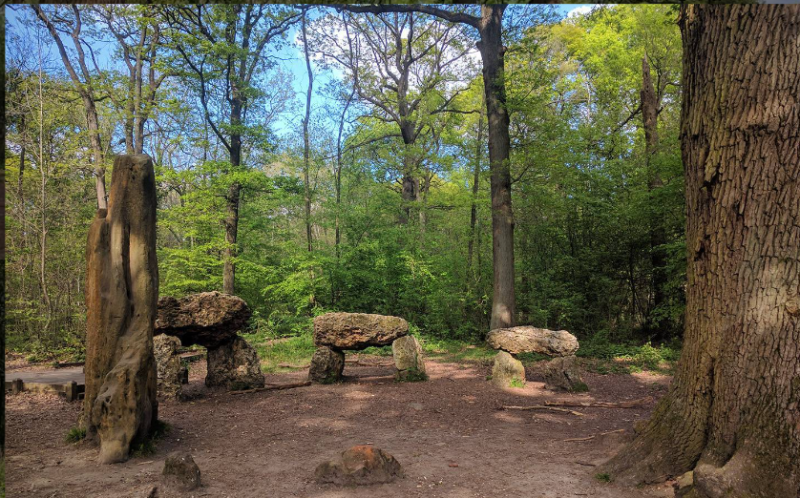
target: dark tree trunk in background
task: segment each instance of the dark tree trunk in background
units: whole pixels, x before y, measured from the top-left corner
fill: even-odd
[[[481,40],[479,46],[483,64],[483,74],[489,131],[489,155],[491,174],[492,229],[493,237],[493,267],[494,271],[492,312],[490,325],[491,329],[514,326],[515,312],[514,275],[514,222],[511,199],[509,116],[506,106],[506,93],[504,77],[504,58],[505,48],[502,43],[502,17],[505,5],[482,5],[479,31]]]
[[[226,213],[225,226],[226,246],[224,252],[223,275],[223,292],[235,296],[235,273],[236,269],[235,260],[237,253],[237,243],[241,186],[238,182],[234,182],[230,185],[226,198]],[[230,140],[229,158],[232,171],[236,171],[241,166],[242,141],[241,133],[231,133]],[[241,119],[243,104],[242,98],[234,88],[234,94],[232,98],[230,123],[233,130],[237,130],[241,125]]]
[[[658,142],[657,117],[660,104],[653,82],[646,54],[642,61],[642,75],[641,106],[643,126],[645,133],[645,157],[648,180],[648,191],[651,193],[663,185],[662,180],[652,158],[657,152]],[[657,205],[656,200],[652,198],[651,202],[650,231],[650,254],[652,270],[652,285],[653,299],[650,314],[665,304],[666,267],[666,254],[663,246],[666,242],[666,236],[663,226],[663,221],[656,211],[651,207]],[[665,325],[662,320],[657,323],[653,323],[651,318],[649,326],[657,338],[665,338]]]
[[[484,93],[480,106],[476,141],[475,162],[473,172],[472,197],[470,214],[470,228],[468,246],[468,262],[470,270],[474,274],[478,274],[479,270],[473,264],[473,259],[476,227],[477,223],[477,201],[479,189],[479,183],[482,164],[483,142],[483,131],[485,111],[485,95]]]
[[[800,485],[800,278],[800,6],[693,5],[682,7],[681,24],[684,54],[681,141],[686,177],[688,276],[685,343],[674,381],[635,441],[604,466],[614,479],[635,483],[658,481],[693,469],[693,488],[685,495],[695,498],[747,497],[797,498]]]

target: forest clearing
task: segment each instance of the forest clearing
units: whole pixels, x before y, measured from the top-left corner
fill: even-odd
[[[2,475],[10,496],[72,497],[297,496],[800,498],[800,5],[291,5],[241,4],[31,5],[5,7],[5,289]]]

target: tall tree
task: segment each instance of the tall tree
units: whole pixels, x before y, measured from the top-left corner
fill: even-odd
[[[681,145],[686,174],[688,274],[685,344],[673,384],[636,440],[604,466],[613,477],[634,483],[660,481],[693,469],[693,487],[686,495],[695,498],[738,497],[796,497],[800,491],[800,356],[797,349],[800,339],[800,184],[800,31],[800,6],[716,6],[694,5],[682,7],[680,25],[683,38],[683,72],[684,98],[681,123]]]
[[[263,5],[238,5],[200,5],[163,8],[173,34],[172,45],[180,57],[183,73],[192,78],[197,89],[205,120],[227,152],[233,179],[230,183],[226,196],[226,218],[224,222],[226,238],[223,272],[223,292],[235,294],[235,280],[240,200],[242,185],[235,177],[242,167],[243,140],[266,131],[264,123],[253,126],[247,117],[258,112],[257,100],[264,95],[257,89],[256,83],[264,78],[262,73],[275,62],[264,54],[269,44],[278,41],[300,18],[300,13],[291,8]],[[215,113],[213,106],[217,106],[221,110]]]
[[[483,75],[487,112],[489,153],[491,185],[493,258],[493,297],[490,329],[514,326],[516,304],[514,290],[514,222],[511,197],[509,114],[506,105],[505,66],[504,62],[506,49],[503,43],[503,15],[507,5],[501,4],[480,5],[480,16],[475,16],[462,12],[424,5],[342,6],[338,7],[356,12],[421,12],[439,17],[450,22],[465,24],[477,30],[480,38],[478,45],[483,65]]]
[[[85,42],[82,38],[83,21],[82,16],[82,8],[76,5],[68,6],[53,6],[54,12],[48,13],[39,5],[31,5],[39,19],[44,23],[54,40],[56,44],[63,63],[85,107],[87,126],[93,157],[98,209],[107,209],[107,195],[105,181],[105,154],[102,141],[96,104],[97,98],[95,92],[96,75],[92,75],[87,64],[87,59],[83,46]],[[70,56],[61,37],[65,32],[71,38],[75,54],[74,63]],[[80,76],[75,68],[76,63],[80,70]],[[66,10],[71,8],[71,19]]]

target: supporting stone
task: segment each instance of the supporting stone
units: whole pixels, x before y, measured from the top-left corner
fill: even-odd
[[[426,370],[421,346],[415,337],[408,335],[395,340],[392,344],[392,348],[395,365],[395,378],[399,381],[420,381],[427,380]]]
[[[158,393],[163,396],[169,398],[179,398],[181,393],[181,386],[185,369],[182,365],[180,358],[177,351],[181,346],[180,340],[176,337],[168,336],[164,334],[160,334],[154,337],[154,354],[157,367]]]
[[[156,197],[153,164],[147,155],[120,155],[115,159],[107,211],[99,209],[89,231],[86,256],[87,260],[86,301],[87,310],[86,385],[83,422],[90,440],[100,440],[100,463],[120,462],[127,459],[131,444],[147,438],[157,418],[156,369],[153,353],[153,337],[158,291],[158,272],[156,256]]]
[[[575,356],[569,356],[551,359],[546,366],[544,374],[545,380],[545,388],[551,390],[575,392],[584,392],[589,390],[587,385],[582,380]]]
[[[236,336],[232,341],[215,348],[208,349],[207,372],[205,383],[207,387],[224,386],[230,390],[242,390],[263,387],[265,383],[264,377],[260,369],[260,362],[257,352],[243,338]]]
[[[523,387],[525,384],[525,370],[523,364],[506,351],[501,351],[496,355],[492,373],[492,383],[496,386],[501,388],[516,387]]]
[[[342,379],[342,375],[345,363],[344,353],[324,346],[318,346],[312,358],[309,370],[309,374],[308,378],[312,382],[327,384],[338,382]]]

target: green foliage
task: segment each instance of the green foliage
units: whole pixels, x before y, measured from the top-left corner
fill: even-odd
[[[516,388],[524,388],[525,386],[525,381],[517,378],[512,378],[509,383],[509,387]]]
[[[597,480],[605,483],[609,483],[613,480],[611,475],[608,473],[599,473],[595,475],[595,479],[597,479]]]
[[[67,443],[77,443],[84,440],[86,436],[86,429],[82,427],[71,427],[64,438]]]

